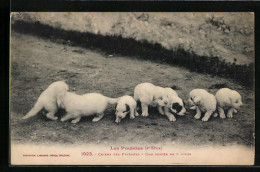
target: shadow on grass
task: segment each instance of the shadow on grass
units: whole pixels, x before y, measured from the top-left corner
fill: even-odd
[[[116,35],[112,35],[106,36],[93,34],[88,32],[68,31],[61,29],[42,24],[39,22],[32,22],[16,21],[12,25],[12,31],[14,31],[25,34],[29,34],[37,36],[44,38],[50,39],[55,42],[58,40],[63,40],[62,43],[64,44],[68,44],[71,46],[79,46],[84,48],[93,49],[100,49],[108,54],[119,54],[125,56],[135,56],[142,59],[147,59],[184,67],[192,71],[209,74],[213,76],[219,76],[233,79],[237,81],[243,85],[253,89],[254,83],[254,64],[244,65],[236,65],[236,60],[232,63],[228,63],[219,59],[219,57],[214,57],[200,56],[193,53],[188,52],[179,47],[175,50],[168,50],[164,48],[158,43],[152,44],[145,40],[137,41],[132,38],[124,38],[121,36]]]

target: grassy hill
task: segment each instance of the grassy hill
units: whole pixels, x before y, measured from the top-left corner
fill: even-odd
[[[28,34],[32,34],[46,38],[50,38],[55,42],[59,41],[64,44],[72,44],[86,48],[94,49],[98,48],[110,55],[120,54],[121,55],[132,56],[145,59],[156,60],[170,64],[183,66],[193,71],[201,72],[210,74],[214,76],[225,76],[236,80],[245,85],[254,86],[254,17],[253,13],[68,13],[70,12],[62,13],[31,13],[12,13],[12,29],[16,31]]]

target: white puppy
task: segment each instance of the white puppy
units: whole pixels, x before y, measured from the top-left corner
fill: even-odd
[[[158,106],[158,105],[163,107],[167,105],[168,103],[167,91],[162,87],[156,86],[150,83],[141,83],[136,86],[134,90],[134,99],[141,102],[142,114],[142,116],[148,116],[148,106],[154,106],[154,107]]]
[[[69,90],[69,88],[67,84],[65,82],[61,81],[57,81],[48,86],[48,88],[44,91],[42,93],[39,97],[33,108],[21,119],[26,119],[36,115],[40,110],[44,109],[48,111],[46,117],[52,120],[56,120],[59,118],[54,116],[56,113],[59,107],[57,105],[57,96],[61,93],[63,93]]]
[[[138,111],[137,113],[136,108],[137,104],[133,97],[126,95],[121,97],[119,98],[121,99],[119,99],[115,108],[116,108],[116,113],[115,111],[116,118],[115,122],[118,123],[122,120],[121,119],[125,118],[127,114],[131,113],[130,114],[130,119],[134,119],[136,117],[134,116],[139,116]]]
[[[176,121],[176,119],[173,114],[169,112],[169,108],[173,113],[177,113],[175,114],[182,116],[186,113],[186,110],[183,103],[182,99],[178,96],[177,92],[170,88],[163,88],[166,90],[168,98],[168,106],[164,106],[164,107],[158,105],[158,110],[160,114],[165,115],[167,116],[170,121]]]
[[[237,109],[238,109],[243,105],[241,96],[237,91],[229,89],[230,88],[223,88],[219,90],[218,90],[215,96],[217,101],[217,109],[219,113],[221,119],[222,118],[226,118],[224,110],[227,110],[228,108],[227,116],[228,118],[232,118],[233,116],[233,112],[236,113],[237,113]]]
[[[201,112],[205,112],[205,114],[203,118],[202,117],[202,121],[208,121],[208,120],[214,111],[215,113],[216,107],[216,103],[217,105],[216,99],[214,95],[207,92],[206,90],[202,89],[195,89],[190,92],[188,101],[191,106],[191,109],[196,109],[196,114],[194,117],[194,118],[199,119],[201,116]]]
[[[107,108],[108,104],[114,104],[117,102],[118,98],[110,98],[98,93],[90,93],[82,95],[78,95],[74,93],[69,92],[65,92],[67,93],[60,94],[57,99],[58,105],[66,110],[66,115],[64,115],[61,119],[62,122],[71,119],[75,119],[70,122],[73,123],[78,123],[83,116],[91,116],[96,114],[96,118],[95,116],[92,121],[95,122],[99,121],[104,115],[104,112]]]

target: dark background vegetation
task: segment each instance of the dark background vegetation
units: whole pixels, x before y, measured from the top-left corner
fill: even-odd
[[[42,24],[39,22],[29,23],[22,21],[16,21],[12,26],[13,30],[22,33],[31,34],[42,37],[47,38],[51,38],[53,41],[62,39],[64,44],[74,45],[79,46],[85,48],[94,49],[98,48],[107,53],[108,54],[117,54],[131,56],[135,56],[139,58],[153,60],[158,61],[169,64],[182,66],[186,68],[196,72],[205,73],[215,76],[220,76],[230,78],[240,82],[240,83],[253,89],[254,83],[254,64],[252,63],[248,65],[237,65],[235,58],[233,63],[228,63],[224,60],[220,60],[219,57],[214,57],[200,56],[193,53],[187,52],[180,47],[176,50],[168,50],[164,48],[159,44],[152,44],[145,40],[137,41],[132,38],[123,38],[120,36],[106,36],[98,35],[90,33],[84,33],[76,31],[65,31],[61,29],[51,27],[47,25]],[[218,22],[212,21],[216,25],[220,25]]]

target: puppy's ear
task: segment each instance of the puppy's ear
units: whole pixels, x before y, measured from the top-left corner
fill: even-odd
[[[116,117],[115,123],[119,124],[121,120],[119,117]]]
[[[172,105],[172,109],[176,110],[177,113],[181,111],[182,109],[182,105],[181,107],[179,103],[173,103]]]
[[[129,112],[130,110],[129,104],[128,106],[126,103],[126,111]]]

